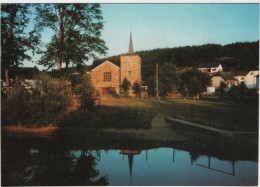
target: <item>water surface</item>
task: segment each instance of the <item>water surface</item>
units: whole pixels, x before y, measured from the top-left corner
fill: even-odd
[[[10,138],[5,138],[2,142],[2,185],[115,185],[113,186],[122,185],[179,185],[230,185],[234,186],[241,185],[257,185],[258,169],[258,162],[251,160],[227,159],[219,158],[213,155],[207,155],[197,152],[178,149],[174,147],[160,147],[145,149],[129,149],[125,148],[101,149],[100,147],[90,146],[90,142],[85,142],[74,146],[69,142],[52,139],[40,139]]]

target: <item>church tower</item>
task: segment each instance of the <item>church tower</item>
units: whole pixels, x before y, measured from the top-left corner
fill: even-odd
[[[136,81],[141,85],[141,59],[139,55],[134,53],[133,46],[132,37],[132,33],[130,33],[130,37],[128,53],[120,56],[120,63],[121,85],[123,81],[125,77],[126,78],[130,81],[131,85],[129,91],[129,96],[134,96],[134,94],[132,88],[132,87]]]

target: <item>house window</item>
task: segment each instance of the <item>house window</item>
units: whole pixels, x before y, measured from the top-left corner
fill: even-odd
[[[241,77],[241,80],[244,80],[244,77]]]
[[[104,82],[111,82],[111,72],[104,72]]]
[[[253,75],[253,72],[251,72],[250,75]]]
[[[129,75],[131,78],[131,71],[129,71]]]

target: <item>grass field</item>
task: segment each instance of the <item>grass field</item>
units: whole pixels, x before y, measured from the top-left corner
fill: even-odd
[[[180,98],[174,99],[166,99],[162,100],[152,99],[143,99],[110,98],[106,99],[101,99],[101,106],[107,106],[111,107],[138,111],[139,112],[145,112],[151,114],[162,114],[165,116],[174,116],[177,118],[200,123],[206,125],[222,129],[238,131],[258,131],[258,102],[251,104],[246,103],[246,104],[239,103],[217,99],[208,99],[194,100],[188,99],[184,100]]]

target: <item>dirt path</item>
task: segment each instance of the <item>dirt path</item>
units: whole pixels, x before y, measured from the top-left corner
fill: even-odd
[[[136,139],[156,140],[168,141],[166,140],[174,141],[187,141],[187,137],[177,132],[179,131],[172,128],[171,128],[169,124],[165,121],[165,117],[164,116],[160,114],[161,115],[156,115],[152,120],[151,124],[152,128],[148,129],[104,129],[101,131],[114,134],[119,134],[117,135],[122,136],[126,135],[128,136],[132,136]]]

